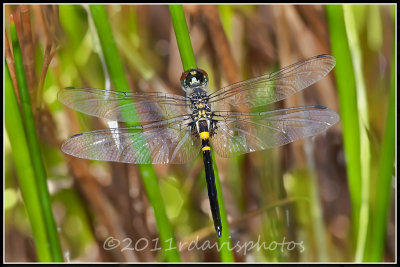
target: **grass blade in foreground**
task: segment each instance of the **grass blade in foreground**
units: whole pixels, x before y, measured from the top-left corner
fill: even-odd
[[[9,137],[11,146],[12,154],[16,168],[18,181],[22,194],[22,195],[32,230],[33,238],[37,254],[38,260],[42,262],[52,262],[52,256],[48,246],[47,247],[48,240],[42,211],[35,181],[36,181],[35,173],[31,159],[25,134],[22,118],[17,101],[15,93],[13,89],[7,66],[5,64],[5,99],[7,100],[5,103],[6,107],[5,118],[5,127]]]
[[[27,86],[21,51],[15,25],[12,20],[10,26],[15,68],[21,102],[24,127],[24,132],[26,135],[27,147],[29,148],[27,156],[30,156],[30,162],[32,163],[35,179],[33,179],[35,186],[26,188],[27,191],[32,191],[37,190],[37,195],[39,198],[39,211],[43,217],[44,228],[46,235],[46,249],[50,250],[51,257],[44,261],[52,261],[63,262],[63,256],[58,236],[57,227],[53,215],[51,207],[50,195],[47,186],[47,177],[40,149],[36,132],[35,122],[30,101],[30,98]],[[30,201],[25,199],[26,204]],[[15,132],[13,131],[13,140]]]
[[[335,69],[342,123],[343,133],[343,137],[346,159],[348,181],[352,208],[352,245],[357,246],[359,235],[360,223],[365,223],[360,221],[360,214],[362,203],[362,163],[360,155],[361,149],[359,111],[357,103],[357,94],[355,76],[353,69],[352,61],[346,29],[343,6],[339,5],[328,5],[327,10],[328,25],[330,31],[332,51],[337,60],[337,64]]]
[[[184,71],[194,68],[198,68],[197,67],[192,47],[189,33],[182,5],[170,5],[169,8],[177,42],[183,66]]]
[[[396,53],[395,32],[393,32],[392,66],[391,69],[391,79],[389,99],[389,104],[387,112],[386,123],[381,152],[377,179],[380,181],[376,184],[376,198],[372,208],[371,224],[374,226],[371,230],[368,242],[372,247],[370,252],[367,251],[365,257],[365,261],[381,262],[383,259],[386,238],[387,224],[389,217],[389,212],[391,205],[391,201],[393,196],[392,191],[392,183],[394,174],[395,148],[395,130],[396,118],[395,114],[396,84]],[[393,17],[392,17],[394,24],[393,29],[395,29],[396,21],[394,8],[396,6],[392,5]]]
[[[370,207],[369,203],[370,195],[370,164],[371,158],[370,145],[368,136],[369,126],[368,109],[366,93],[362,68],[362,62],[361,47],[359,41],[359,33],[357,32],[356,21],[358,20],[356,12],[357,6],[347,5],[343,7],[345,23],[354,70],[356,84],[357,102],[360,136],[360,150],[361,176],[361,200],[360,213],[357,237],[355,261],[359,262],[363,260],[365,250],[368,226],[369,222],[369,213]]]

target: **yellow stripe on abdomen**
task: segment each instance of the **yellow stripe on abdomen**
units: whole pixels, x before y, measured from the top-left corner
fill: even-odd
[[[209,139],[209,132],[201,132],[200,135],[200,139],[202,140]]]
[[[210,150],[210,146],[204,146],[202,149],[202,151]]]

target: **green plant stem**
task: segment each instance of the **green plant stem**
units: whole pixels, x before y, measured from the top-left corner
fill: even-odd
[[[51,207],[50,195],[47,186],[47,182],[46,173],[40,149],[36,132],[35,122],[30,101],[30,98],[27,86],[24,68],[15,24],[12,21],[10,28],[15,66],[16,74],[21,103],[21,108],[23,119],[25,132],[29,149],[29,153],[33,167],[36,179],[34,179],[36,186],[24,190],[36,190],[40,201],[40,213],[42,214],[44,221],[44,227],[46,234],[46,244],[51,253],[51,258],[42,260],[59,262],[63,261],[62,252],[58,236],[57,227],[53,215]],[[25,200],[26,205],[30,200]],[[34,221],[33,223],[38,223],[38,221]]]
[[[342,5],[327,5],[327,11],[328,24],[330,32],[332,51],[337,60],[337,64],[335,70],[339,99],[340,110],[343,133],[343,137],[346,159],[347,172],[352,208],[352,218],[353,240],[356,241],[360,221],[361,197],[361,176],[362,170],[360,156],[360,137],[359,118],[358,114],[356,84],[352,64],[352,59],[348,42]]]
[[[219,204],[221,220],[222,224],[222,234],[220,238],[218,238],[218,244],[220,249],[220,256],[222,262],[234,262],[234,258],[232,252],[229,248],[232,248],[230,237],[230,233],[226,210],[225,207],[220,180],[219,178],[217,165],[214,159],[216,154],[212,151],[213,168],[215,173],[215,183],[217,191],[217,196]]]
[[[141,174],[142,180],[150,203],[153,208],[156,221],[160,237],[161,246],[166,259],[171,262],[176,262],[180,261],[180,256],[177,248],[175,239],[172,228],[167,216],[163,199],[160,190],[157,176],[152,165],[137,165]],[[90,5],[90,9],[96,29],[98,34],[108,71],[109,71],[110,77],[116,89],[120,91],[129,91],[129,85],[124,72],[123,66],[112,32],[105,7],[101,5]],[[127,126],[133,126],[128,124],[127,124]]]
[[[395,101],[396,97],[395,88],[396,84],[395,80],[396,76],[395,70],[396,58],[396,53],[395,36],[393,36],[393,42],[391,76],[391,81],[389,99],[389,104],[387,114],[384,136],[380,158],[378,173],[378,178],[379,182],[376,185],[376,194],[377,196],[373,205],[374,214],[371,218],[373,227],[371,231],[371,236],[368,243],[372,245],[371,252],[367,254],[365,259],[366,261],[381,262],[383,258],[386,236],[387,221],[388,221],[391,200],[393,196],[392,191],[392,183],[394,172],[395,148]],[[396,21],[393,17],[394,24]]]
[[[196,68],[195,58],[191,44],[190,38],[182,5],[170,5],[169,7],[176,37],[179,49],[184,70],[185,72],[191,68]],[[217,165],[215,159],[214,153],[212,151],[212,159],[215,177],[215,181],[217,192],[217,196],[219,204],[222,226],[222,236],[218,240],[220,252],[221,261],[225,262],[229,262],[234,261],[234,258],[232,252],[229,248],[231,248],[231,244],[229,226],[227,219],[223,196],[218,173]]]
[[[352,56],[352,60],[356,82],[358,117],[359,115],[360,145],[360,152],[359,150],[361,167],[361,200],[360,215],[357,238],[356,253],[355,260],[358,262],[362,261],[364,256],[368,230],[370,206],[370,162],[371,158],[370,145],[368,137],[369,124],[367,99],[362,68],[362,61],[361,48],[359,42],[359,34],[357,31],[356,23],[357,17],[356,10],[357,6],[347,5],[343,7],[347,34],[349,42],[350,51]]]
[[[36,189],[35,179],[36,179],[32,161],[31,160],[23,125],[22,118],[12,85],[7,66],[5,64],[5,99],[7,100],[5,103],[5,125],[10,141],[12,154],[16,168],[18,181],[25,204],[26,209],[32,230],[33,237],[36,250],[39,261],[45,262],[51,261],[52,257],[47,245],[47,235],[43,215],[40,208],[40,203],[38,193]]]
[[[178,46],[184,70],[186,71],[190,69],[196,69],[197,67],[192,47],[189,33],[182,5],[169,5],[169,8],[173,25]]]

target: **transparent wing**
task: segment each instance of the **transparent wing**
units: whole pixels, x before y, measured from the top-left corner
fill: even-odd
[[[185,163],[193,159],[198,155],[201,146],[199,139],[193,136],[190,132],[190,127],[187,122],[190,119],[181,117],[173,120],[153,123],[143,126],[122,128],[112,128],[87,132],[78,134],[71,137],[65,141],[61,148],[63,152],[76,157],[94,160],[122,162],[126,163],[141,164],[180,164]]]
[[[325,107],[318,106],[312,107],[298,107],[258,113],[241,114],[230,112],[217,112],[215,118],[218,120],[215,132],[211,137],[211,143],[217,154],[223,157],[227,157],[284,145],[303,138],[317,135],[336,123],[339,119],[339,115],[335,112]]]
[[[282,100],[313,84],[325,76],[332,70],[336,63],[335,57],[328,55],[320,55],[296,63],[273,73],[248,80],[227,86],[215,92],[209,96],[210,102],[215,104],[216,110],[231,110],[231,107],[240,107],[248,109],[273,103],[277,101]]]
[[[169,119],[180,115],[184,115],[188,113],[187,108],[187,103],[186,98],[182,96],[163,93],[137,93],[121,92],[91,88],[69,87],[60,90],[58,94],[59,101],[71,108],[86,114],[111,120],[115,120],[123,122],[145,122],[158,121],[164,119]]]

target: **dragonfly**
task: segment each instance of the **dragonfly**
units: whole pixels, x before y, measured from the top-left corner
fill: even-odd
[[[215,229],[219,238],[223,234],[212,160],[211,148],[218,155],[225,158],[281,146],[303,138],[315,136],[325,131],[339,120],[339,115],[334,111],[324,106],[308,106],[271,110],[263,109],[271,104],[284,99],[319,81],[334,68],[336,61],[332,55],[319,55],[298,62],[269,74],[226,86],[212,93],[208,89],[208,75],[203,69],[192,69],[183,72],[180,81],[182,89],[186,92],[186,96],[157,92],[141,93],[125,92],[79,87],[70,87],[59,90],[58,100],[70,108],[86,114],[109,120],[129,123],[136,125],[90,131],[73,135],[64,142],[61,148],[64,153],[84,159],[140,164],[184,164],[196,158],[201,150],[203,158],[210,206]],[[251,112],[256,108],[260,108],[263,112]]]

